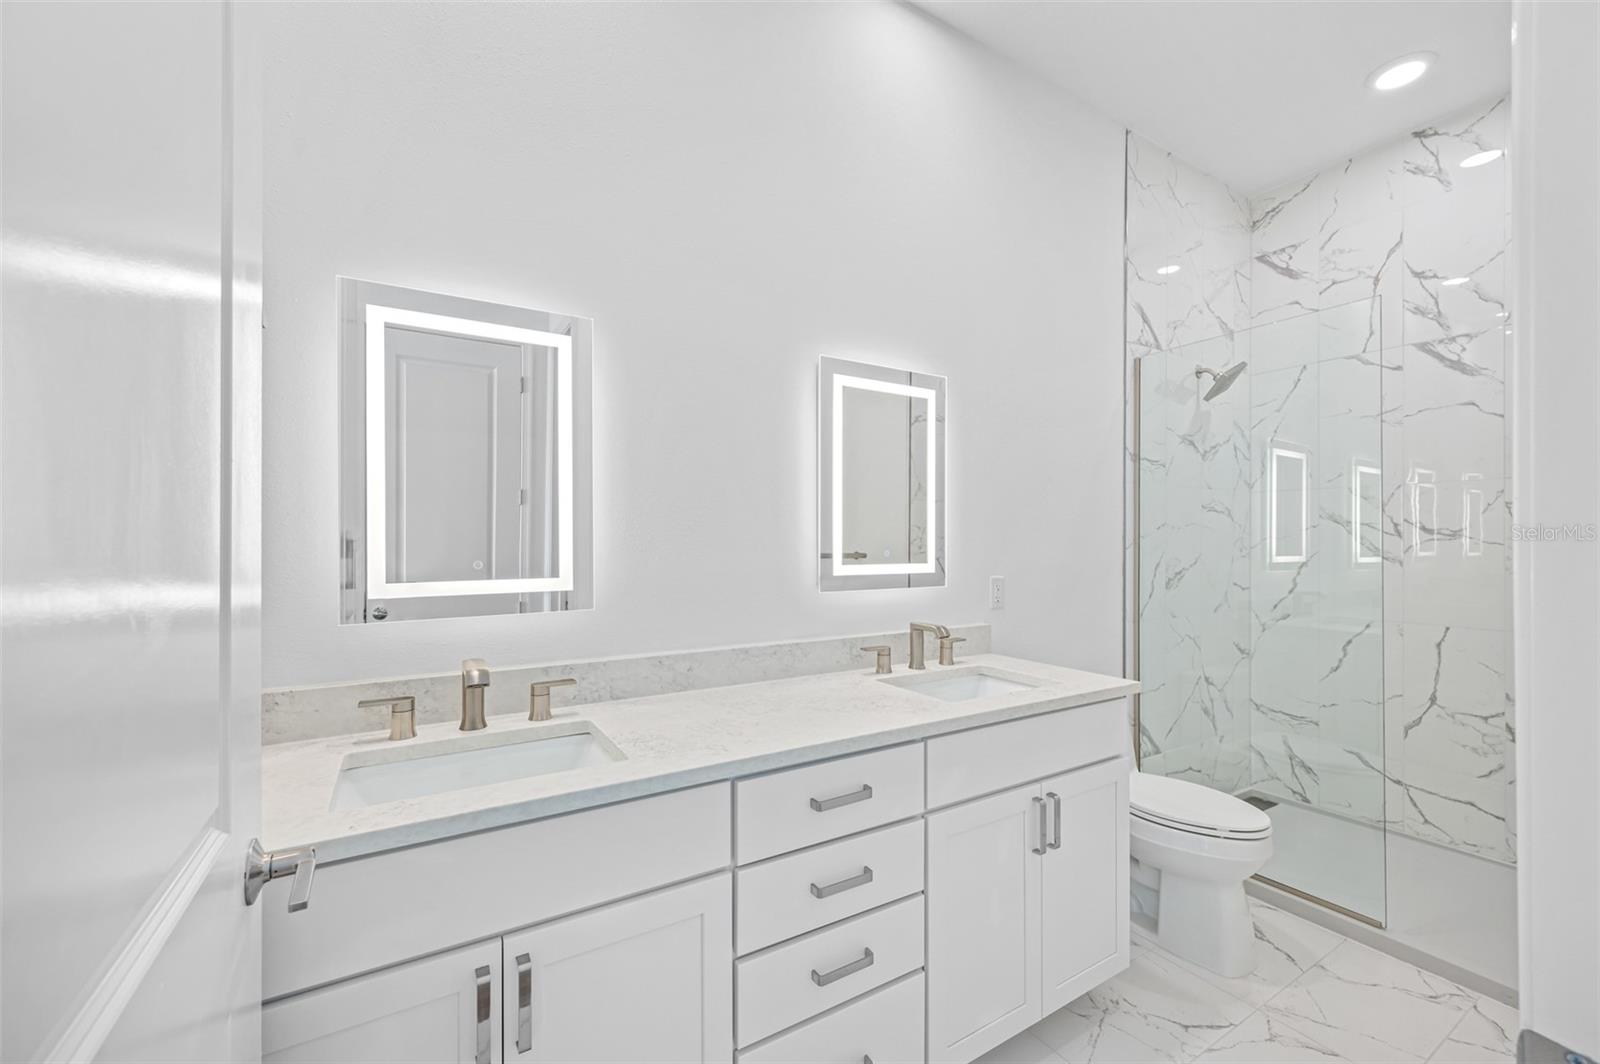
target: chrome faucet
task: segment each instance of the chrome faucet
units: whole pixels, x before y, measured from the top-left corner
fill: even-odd
[[[479,659],[467,659],[462,662],[461,676],[462,694],[462,716],[459,730],[466,731],[480,730],[486,727],[484,704],[484,692],[490,683],[490,673],[486,661]]]
[[[942,640],[950,637],[950,630],[942,625],[919,622],[912,622],[909,627],[910,645],[909,668],[916,670],[925,670],[925,652],[924,633],[930,633]]]

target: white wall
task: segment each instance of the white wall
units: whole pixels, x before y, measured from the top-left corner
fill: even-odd
[[[1600,82],[1593,59],[1600,44],[1600,10],[1595,5],[1518,2],[1514,53],[1513,223],[1519,247],[1513,419],[1518,521],[1523,527],[1590,525],[1600,521],[1600,372],[1594,356],[1600,320],[1594,296],[1600,284]],[[1600,684],[1600,544],[1580,538],[1515,541],[1518,828],[1522,1024],[1591,1056],[1600,1056],[1600,778],[1600,717],[1595,710]]]
[[[1122,132],[1114,125],[905,6],[877,4],[320,5],[270,7],[266,249],[265,684],[273,686],[447,670],[469,653],[507,664],[882,630],[911,620],[994,621],[997,649],[1118,673],[1120,668]],[[595,318],[596,609],[587,613],[338,627],[335,275],[343,274]],[[825,352],[949,376],[950,585],[942,589],[821,594],[816,587],[815,368]],[[986,612],[989,575],[1008,577],[1006,610]]]

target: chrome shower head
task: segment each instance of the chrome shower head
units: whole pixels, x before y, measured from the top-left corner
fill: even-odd
[[[1206,401],[1212,400],[1227,391],[1243,372],[1247,366],[1247,362],[1243,361],[1221,372],[1202,366],[1197,366],[1194,372],[1196,379],[1208,375],[1213,378],[1213,383],[1203,396]]]

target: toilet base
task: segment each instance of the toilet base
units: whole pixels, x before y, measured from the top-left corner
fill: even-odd
[[[1236,978],[1251,974],[1257,963],[1255,932],[1242,881],[1210,881],[1193,879],[1162,870],[1157,872],[1159,879],[1154,937],[1158,945],[1173,954],[1225,977]]]

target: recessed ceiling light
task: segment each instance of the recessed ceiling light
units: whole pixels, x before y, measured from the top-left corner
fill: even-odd
[[[1459,286],[1468,282],[1471,278],[1464,276],[1459,276],[1446,279],[1440,282],[1442,286]]]
[[[1500,159],[1504,154],[1503,149],[1491,149],[1476,153],[1463,160],[1459,165],[1463,168],[1475,168]]]
[[[1371,77],[1370,83],[1373,88],[1385,92],[1396,90],[1417,81],[1427,71],[1434,57],[1429,53],[1420,53],[1404,57],[1387,64]]]
[[[1169,264],[1158,268],[1155,272],[1159,275],[1165,276],[1173,274],[1181,270],[1181,265],[1175,264]]]

